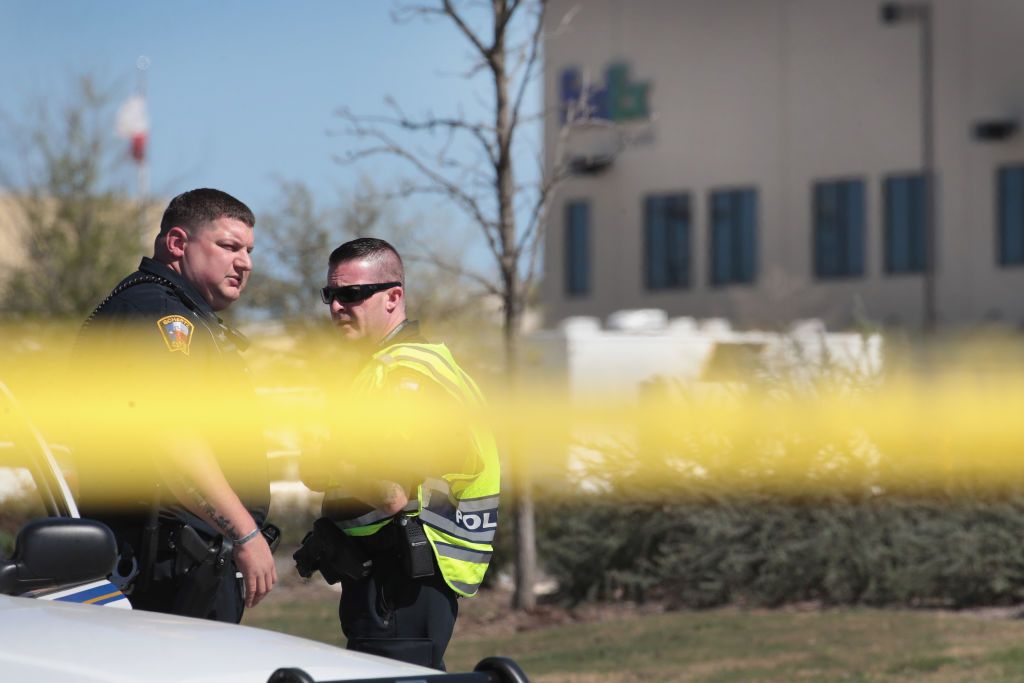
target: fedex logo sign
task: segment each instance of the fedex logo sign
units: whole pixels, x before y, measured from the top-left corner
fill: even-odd
[[[575,109],[573,119],[597,119],[618,122],[649,118],[650,112],[648,97],[651,85],[649,81],[631,81],[628,66],[623,63],[612,63],[605,69],[605,84],[588,84],[585,89],[582,72],[578,67],[569,67],[562,71],[560,85],[561,121],[566,124],[571,107]]]

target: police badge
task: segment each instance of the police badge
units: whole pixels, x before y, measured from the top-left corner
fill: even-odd
[[[157,320],[157,325],[170,352],[180,351],[189,356],[189,347],[194,327],[193,323],[183,316],[177,315],[170,315]]]

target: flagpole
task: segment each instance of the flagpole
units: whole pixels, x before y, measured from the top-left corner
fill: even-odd
[[[148,155],[145,155],[137,164],[137,189],[139,201],[144,202],[149,192],[149,176]],[[146,73],[150,65],[150,59],[144,55],[140,55],[136,61],[138,80],[138,93],[145,101],[146,93]]]

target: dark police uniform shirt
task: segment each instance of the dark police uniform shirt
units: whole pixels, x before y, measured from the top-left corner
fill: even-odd
[[[131,373],[150,387],[166,388],[166,415],[171,435],[176,424],[188,427],[188,412],[207,401],[206,407],[230,412],[234,398],[252,395],[253,389],[240,353],[245,338],[224,324],[188,281],[169,267],[149,258],[143,258],[137,271],[123,280],[84,323],[80,338],[109,358],[103,365],[104,371]],[[203,433],[215,454],[232,454],[220,463],[226,479],[259,523],[264,522],[269,504],[269,488],[266,453],[257,419],[248,433]],[[109,493],[105,486],[102,460],[98,466],[92,462],[80,472],[83,513],[102,518],[109,516]],[[151,485],[141,484],[135,510],[118,510],[119,516],[137,517],[153,500],[152,482],[157,480],[148,462],[159,455],[159,444],[143,440],[131,462],[145,481],[148,477]],[[165,493],[160,504],[161,516],[169,514],[187,521],[210,534],[214,531],[179,505]],[[145,367],[125,367],[120,358],[145,358]],[[200,394],[211,379],[217,383],[215,395]]]

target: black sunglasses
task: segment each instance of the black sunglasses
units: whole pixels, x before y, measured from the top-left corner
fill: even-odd
[[[336,287],[328,286],[320,289],[321,299],[324,304],[329,304],[334,300],[344,303],[353,303],[367,299],[377,292],[396,287],[402,286],[402,282],[389,282],[385,283],[360,284]]]

